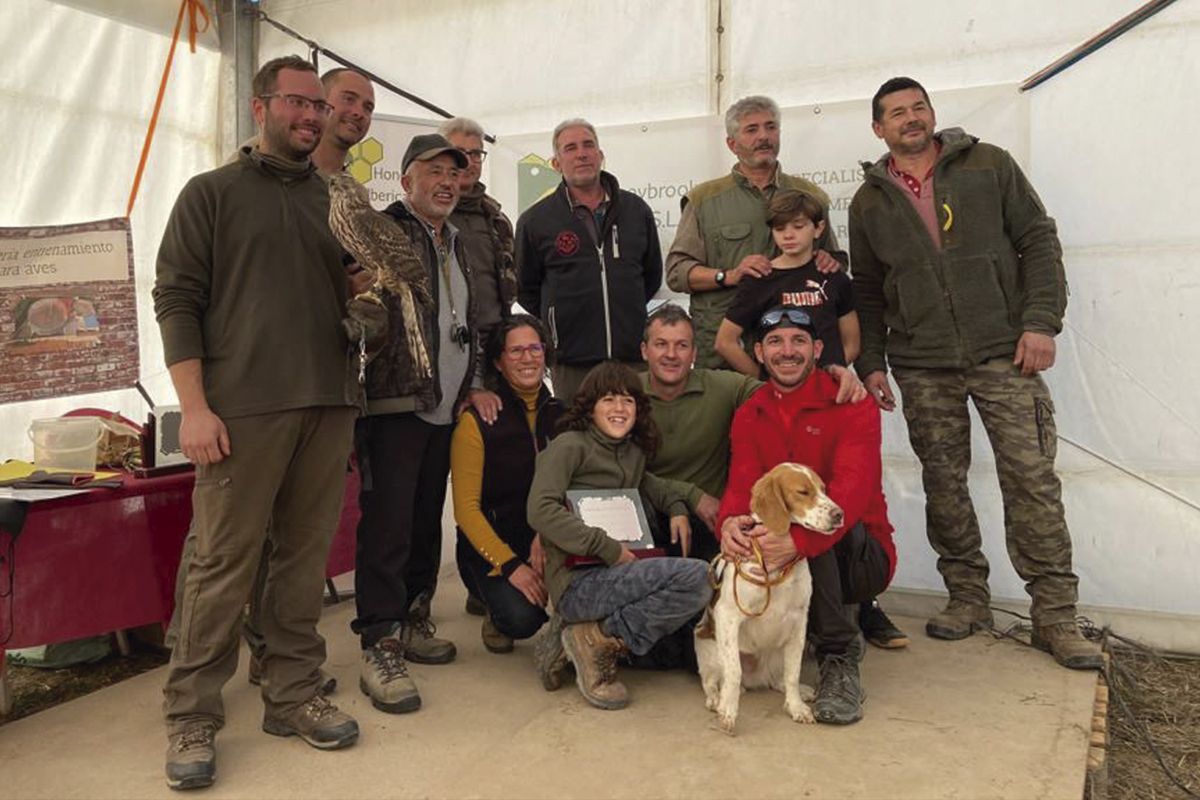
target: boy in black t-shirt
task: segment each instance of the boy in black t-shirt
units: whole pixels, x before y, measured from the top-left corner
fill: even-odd
[[[818,336],[824,344],[819,366],[837,365],[848,366],[858,355],[860,348],[860,332],[849,278],[841,271],[830,274],[818,272],[813,259],[815,242],[825,230],[825,212],[821,202],[800,191],[784,190],[778,192],[769,205],[768,220],[779,255],[771,260],[772,270],[768,276],[740,281],[733,300],[717,333],[715,346],[718,353],[736,370],[753,377],[760,377],[759,366],[743,347],[741,339],[744,332],[752,331],[762,314],[774,307],[785,305],[803,307],[816,323]]]

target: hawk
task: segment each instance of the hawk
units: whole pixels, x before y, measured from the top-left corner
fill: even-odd
[[[343,172],[329,176],[330,213],[329,222],[331,230],[340,243],[375,279],[374,285],[363,295],[371,295],[376,300],[383,291],[396,296],[400,302],[406,341],[412,361],[419,377],[428,378],[433,375],[418,305],[428,309],[433,303],[426,267],[406,233],[393,219],[371,208],[365,187],[348,174]]]

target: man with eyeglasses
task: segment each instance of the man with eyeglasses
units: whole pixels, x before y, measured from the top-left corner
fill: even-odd
[[[421,698],[407,671],[406,660],[424,664],[446,664],[456,658],[456,645],[437,636],[430,612],[441,560],[442,512],[447,488],[453,423],[464,404],[491,405],[494,395],[484,391],[478,369],[476,305],[470,263],[459,230],[448,220],[459,198],[462,172],[469,166],[466,154],[437,133],[414,136],[401,161],[404,198],[384,210],[405,232],[426,269],[434,301],[432,308],[418,308],[433,375],[423,376],[411,359],[399,298],[387,296],[390,321],[388,339],[366,371],[367,414],[356,423],[356,449],[362,480],[355,574],[357,615],[352,625],[361,642],[360,686],[376,708],[387,713],[411,712],[420,708]]]
[[[196,545],[184,586],[178,640],[172,654],[163,695],[169,743],[166,759],[167,785],[178,790],[209,786],[216,778],[214,735],[225,724],[221,690],[237,668],[239,621],[272,525],[261,625],[265,640],[262,691],[265,707],[262,730],[278,736],[297,735],[319,750],[346,747],[358,740],[358,724],[320,694],[325,645],[316,628],[322,606],[325,563],[340,513],[345,469],[359,394],[348,360],[348,342],[341,326],[348,295],[340,246],[328,228],[328,192],[309,157],[321,139],[329,109],[313,66],[296,55],[267,62],[254,78],[252,105],[261,140],[231,163],[193,178],[181,191],[161,241],[153,296],[168,368],[182,408],[180,441],[183,451],[197,466],[193,504]]]
[[[516,246],[520,305],[546,323],[556,352],[552,375],[555,396],[569,403],[588,371],[603,360],[618,360],[640,371],[644,366],[639,353],[647,306],[662,282],[662,259],[655,219],[649,206],[636,194],[620,189],[615,176],[603,170],[604,158],[595,128],[587,120],[575,118],[560,123],[552,133],[553,167],[563,175],[562,184],[552,193],[528,208],[517,221]]]
[[[798,306],[776,306],[760,316],[755,333],[755,358],[765,369],[769,381],[742,404],[734,416],[730,436],[731,452],[728,481],[718,515],[722,555],[733,560],[750,558],[755,539],[769,569],[787,564],[797,556],[807,559],[812,581],[808,636],[817,656],[819,679],[813,710],[818,723],[851,724],[861,719],[864,695],[858,670],[857,625],[844,606],[875,597],[887,587],[895,571],[896,555],[882,487],[880,411],[869,396],[846,404],[837,404],[838,383],[826,371],[815,368],[823,347],[811,316]],[[843,510],[844,524],[830,536],[792,524],[789,536],[769,536],[750,514],[751,491],[756,481],[779,463],[799,463],[814,469],[825,483],[828,496]]]

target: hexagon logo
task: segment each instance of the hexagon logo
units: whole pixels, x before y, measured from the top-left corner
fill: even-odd
[[[373,166],[382,161],[384,154],[383,143],[372,137],[368,137],[349,149],[347,172],[362,184],[366,184],[373,178]]]

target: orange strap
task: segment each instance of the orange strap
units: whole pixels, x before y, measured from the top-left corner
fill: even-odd
[[[210,23],[209,13],[201,0],[181,0],[180,8],[152,114],[146,135],[127,206],[126,217],[131,214],[139,189],[156,127],[184,17],[186,11],[189,21],[188,33],[190,50],[194,54],[196,46],[196,35],[207,30]],[[198,23],[197,16],[203,19],[203,28]]]

